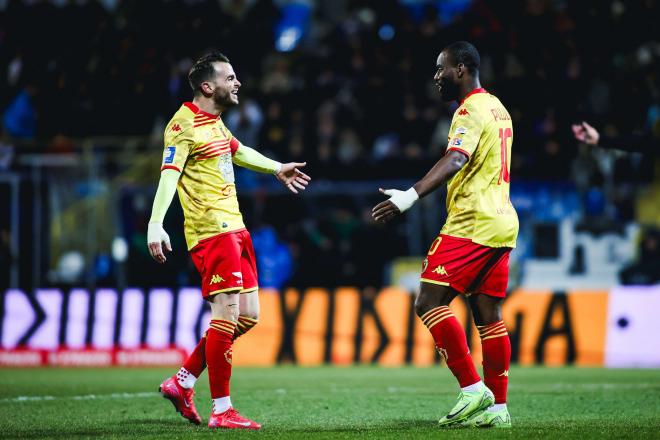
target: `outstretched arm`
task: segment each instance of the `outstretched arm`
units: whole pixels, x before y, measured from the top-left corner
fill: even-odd
[[[451,150],[437,162],[425,176],[414,185],[406,191],[392,189],[384,190],[379,188],[380,192],[391,197],[375,206],[372,211],[372,217],[377,221],[387,222],[399,214],[404,212],[412,206],[419,198],[423,197],[436,189],[442,184],[448,180],[462,168],[468,162],[468,157],[464,154],[455,150]]]
[[[250,147],[240,144],[233,158],[234,163],[238,165],[258,172],[275,174],[276,178],[292,192],[297,194],[299,190],[304,190],[308,184],[311,178],[297,168],[305,167],[306,163],[297,163],[293,162],[283,164],[273,160],[263,155]]]
[[[163,264],[166,260],[163,250],[163,244],[168,251],[172,251],[170,240],[168,235],[163,228],[163,221],[166,213],[172,201],[180,174],[181,173],[173,169],[164,169],[161,173],[158,188],[155,195],[152,210],[152,214],[148,224],[147,241],[150,254],[156,261]]]
[[[632,134],[624,137],[618,137],[600,136],[600,133],[591,125],[584,121],[580,124],[576,124],[572,125],[572,129],[575,139],[586,144],[597,146],[607,149],[617,149],[625,151],[645,153],[646,154],[660,154],[660,143],[657,138],[647,135]]]

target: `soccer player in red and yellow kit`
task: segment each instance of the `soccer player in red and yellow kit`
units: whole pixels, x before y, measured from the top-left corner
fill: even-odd
[[[410,208],[418,198],[428,194],[447,181],[447,219],[439,235],[431,245],[423,265],[420,292],[415,302],[416,312],[429,330],[439,351],[461,387],[458,403],[440,422],[440,426],[480,426],[509,427],[511,423],[506,404],[510,350],[510,342],[501,314],[501,306],[507,289],[509,253],[515,247],[518,230],[518,218],[509,198],[509,161],[513,135],[511,117],[500,101],[481,87],[479,79],[480,56],[472,43],[456,42],[446,47],[438,56],[434,79],[443,100],[461,102],[452,119],[446,153],[423,178],[407,191],[381,190],[389,199],[378,204],[372,211],[376,221],[387,221]],[[467,296],[482,341],[484,384],[476,370],[467,345],[465,332],[448,307],[459,293]]]
[[[234,180],[233,163],[257,171],[272,174],[293,193],[304,190],[311,178],[298,169],[306,163],[279,163],[242,144],[228,131],[219,115],[238,102],[238,91],[241,85],[227,57],[219,52],[213,52],[196,61],[188,76],[194,95],[193,101],[184,103],[166,126],[164,151],[160,177],[148,229],[148,245],[151,256],[160,263],[167,261],[162,246],[171,251],[170,239],[161,225],[176,190],[184,213],[184,230],[188,249],[202,279],[202,296],[211,303],[212,318],[209,329],[176,375],[165,380],[160,387],[161,393],[174,404],[176,410],[193,423],[202,423],[193,401],[193,385],[207,365],[213,407],[208,426],[214,428],[260,429],[259,424],[242,416],[232,407],[229,390],[232,361],[232,346],[234,339],[248,331],[258,322],[259,308],[256,263],[251,238],[245,227],[239,208]]]

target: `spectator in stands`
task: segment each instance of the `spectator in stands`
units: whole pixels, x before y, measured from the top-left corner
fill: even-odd
[[[588,123],[584,121],[580,124],[576,124],[572,125],[572,129],[575,139],[589,145],[598,146],[609,149],[616,149],[653,155],[660,155],[660,139],[652,135],[646,135],[632,134],[628,136],[601,136],[600,132]]]

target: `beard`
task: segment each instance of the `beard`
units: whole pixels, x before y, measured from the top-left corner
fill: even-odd
[[[228,108],[238,104],[237,100],[237,96],[232,94],[231,91],[221,90],[219,88],[214,91],[213,99],[217,106],[221,108]]]
[[[458,99],[458,92],[459,90],[458,85],[448,80],[443,83],[440,92],[441,98],[443,101],[448,102],[453,101]]]

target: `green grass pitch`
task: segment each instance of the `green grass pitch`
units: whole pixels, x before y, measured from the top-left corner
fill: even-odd
[[[173,373],[174,369],[0,369],[0,438],[114,439],[119,438],[148,439],[254,438],[523,438],[527,440],[541,438],[660,438],[660,370],[631,370],[572,368],[513,368],[510,374],[509,407],[514,427],[510,430],[438,429],[434,423],[453,405],[457,394],[457,387],[447,368],[322,367],[318,368],[279,367],[275,368],[235,368],[232,385],[234,405],[240,412],[264,424],[261,432],[211,431],[206,426],[210,405],[206,372],[197,384],[196,404],[204,420],[201,426],[192,425],[175,413],[171,404],[156,393],[160,380]]]

